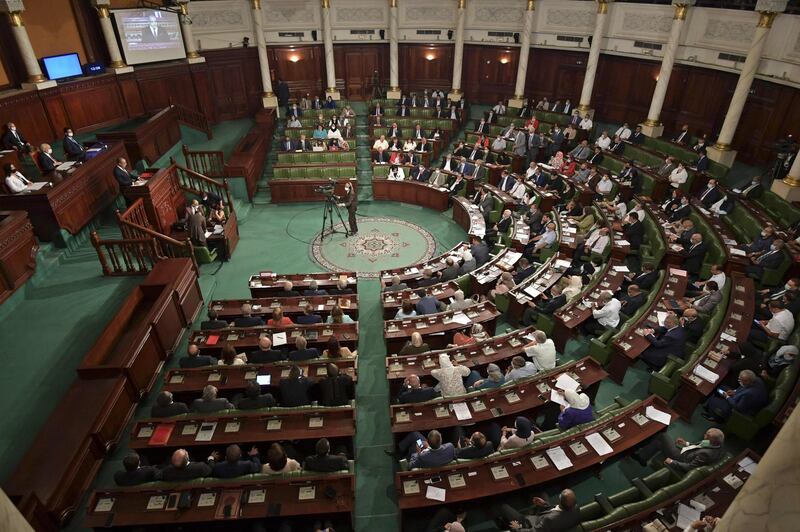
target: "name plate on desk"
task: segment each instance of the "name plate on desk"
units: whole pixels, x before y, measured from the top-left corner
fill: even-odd
[[[246,372],[244,378],[246,380],[256,380],[258,373],[257,371],[252,370]]]
[[[266,496],[266,489],[255,489],[250,491],[248,497],[248,501],[247,499],[248,504],[257,504],[265,502]]]
[[[511,347],[518,347],[522,345],[522,341],[517,338],[510,338],[508,342]]]
[[[226,433],[234,433],[239,431],[240,429],[240,422],[238,421],[231,421],[227,423],[226,423],[224,431]]]
[[[303,486],[299,488],[298,495],[298,500],[302,501],[307,500],[315,500],[315,495],[316,487],[312,485],[313,486]]]
[[[486,410],[486,405],[480,400],[476,400],[471,403],[471,404],[473,411],[476,413]]]
[[[588,452],[588,450],[582,442],[578,441],[570,444],[569,446],[572,451],[576,456],[580,456]]]
[[[432,359],[428,358],[423,361],[423,367],[426,368],[434,367],[436,366],[436,362]]]
[[[183,426],[181,431],[181,435],[187,436],[188,435],[194,435],[196,434],[199,427],[196,423],[190,423]]]
[[[115,499],[106,497],[106,498],[99,498],[94,509],[95,512],[109,512],[113,507]]]
[[[513,404],[520,401],[521,400],[519,396],[515,392],[511,392],[504,395],[506,399],[509,404]]]
[[[612,427],[602,431],[603,436],[610,442],[614,442],[622,436]]]
[[[466,486],[465,478],[462,474],[458,473],[459,474],[453,474],[448,476],[448,482],[451,488],[458,488]]]
[[[436,418],[445,418],[450,417],[450,414],[448,408],[444,406],[437,406],[434,411]]]
[[[226,341],[230,342],[235,341],[236,341],[239,339],[239,335],[237,334],[230,334],[226,337]]]
[[[208,374],[207,382],[217,382],[221,380],[221,373],[217,372],[213,372]]]
[[[172,384],[179,384],[184,382],[184,375],[182,374],[173,374],[170,378],[169,383]]]
[[[420,486],[417,480],[408,480],[403,482],[403,491],[405,495],[412,495],[420,493]]]
[[[282,425],[282,420],[280,419],[272,419],[267,421],[267,430],[280,430],[280,429]]]
[[[395,420],[398,423],[403,423],[410,422],[410,414],[406,411],[400,411],[396,413]]]
[[[549,463],[546,458],[542,455],[536,455],[531,457],[531,461],[536,470],[540,470],[549,466]]]
[[[494,466],[490,469],[493,477],[495,480],[499,480],[504,479],[509,477],[508,471],[506,469],[504,465],[497,465],[499,466]]]
[[[154,431],[154,427],[151,425],[147,425],[142,427],[141,427],[137,435],[138,438],[148,438],[152,436]]]
[[[496,353],[496,351],[490,346],[488,345],[483,347],[482,351],[484,355],[490,355]]]
[[[324,418],[320,416],[314,416],[316,417],[311,417],[309,420],[309,428],[319,428],[323,427],[324,423]]]
[[[403,370],[403,366],[401,363],[393,362],[390,366],[390,371],[397,372],[401,371]]]
[[[146,508],[146,510],[162,510],[166,503],[167,495],[154,495],[149,498]]]
[[[216,501],[216,493],[212,492],[213,493],[205,493],[201,494],[198,500],[197,507],[206,507],[213,506]]]
[[[646,416],[641,413],[637,413],[632,416],[632,419],[637,425],[642,426],[648,423],[650,421],[649,420]]]
[[[467,360],[466,356],[462,353],[458,353],[454,356],[454,360],[458,362],[462,362]]]

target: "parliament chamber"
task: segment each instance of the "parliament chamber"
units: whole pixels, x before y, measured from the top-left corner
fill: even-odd
[[[796,528],[800,381],[800,5],[784,0],[48,0],[0,0],[0,334],[5,362],[0,391],[5,410],[0,448],[0,530],[243,531],[693,531],[792,530]]]

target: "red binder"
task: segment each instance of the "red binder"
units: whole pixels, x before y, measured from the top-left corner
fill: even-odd
[[[148,445],[153,446],[165,446],[167,443],[175,427],[175,423],[160,423],[155,429],[148,442]]]
[[[216,345],[220,337],[219,335],[209,335],[207,339],[206,340],[206,345],[210,345],[211,346]]]

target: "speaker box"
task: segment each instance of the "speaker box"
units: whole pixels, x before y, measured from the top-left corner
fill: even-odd
[[[454,32],[453,30],[448,30],[447,33],[448,40],[452,40]]]
[[[317,39],[317,30],[313,30],[312,29],[311,34],[312,41],[316,41]]]
[[[385,31],[384,29],[380,29],[379,31],[380,39],[383,40],[385,39]]]
[[[521,43],[520,42],[520,35],[519,33],[515,33],[513,34],[514,42],[517,44]]]

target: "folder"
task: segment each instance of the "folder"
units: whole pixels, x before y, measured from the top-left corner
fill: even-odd
[[[162,446],[166,445],[175,427],[175,423],[162,423],[157,426],[149,440],[147,445],[154,446]]]
[[[210,346],[216,345],[219,340],[219,335],[209,335],[206,341],[206,345],[212,345]]]

